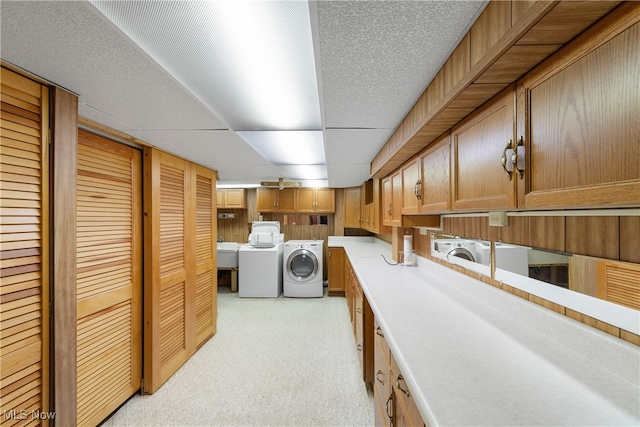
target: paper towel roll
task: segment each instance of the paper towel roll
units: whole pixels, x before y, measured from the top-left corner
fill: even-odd
[[[406,254],[410,254],[413,250],[412,246],[412,242],[413,236],[411,235],[404,235],[404,253]]]

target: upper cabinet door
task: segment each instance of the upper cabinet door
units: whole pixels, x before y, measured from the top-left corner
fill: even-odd
[[[452,129],[452,173],[451,188],[453,209],[457,211],[472,210],[485,210],[515,208],[515,187],[516,177],[515,172],[509,171],[512,167],[512,147],[515,141],[515,95],[513,86],[510,86],[492,100],[479,109],[468,118]]]
[[[315,212],[335,212],[335,190],[331,188],[317,188],[316,192]]]
[[[278,194],[279,189],[267,188],[257,188],[257,202],[258,212],[277,212]]]
[[[450,134],[448,133],[432,144],[432,146],[423,153],[419,159],[422,170],[422,177],[420,189],[420,211],[424,213],[429,213],[446,212],[450,210]]]
[[[419,213],[420,201],[421,196],[420,191],[421,180],[420,179],[420,164],[418,160],[411,160],[402,169],[402,201],[401,214],[412,214]]]
[[[595,29],[596,37],[585,34],[533,72],[523,78],[518,84],[518,134],[523,136],[526,149],[526,172],[523,180],[518,179],[519,207],[525,209],[568,207],[598,207],[636,205],[640,204],[640,62],[638,58],[638,47],[640,43],[640,7],[630,2]]]

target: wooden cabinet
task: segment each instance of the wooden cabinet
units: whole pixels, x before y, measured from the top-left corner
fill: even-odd
[[[418,426],[422,427],[425,425],[423,421],[420,413],[410,391],[393,355],[391,353],[391,373],[390,373],[393,391],[393,425],[397,427],[414,427]]]
[[[421,169],[421,183],[419,193],[420,213],[438,213],[447,212],[451,210],[450,197],[450,133],[447,133],[433,144],[419,156],[419,162]]]
[[[640,204],[640,120],[640,86],[637,81],[640,71],[637,50],[640,43],[640,7],[636,4],[626,4],[611,15],[526,76],[518,83],[518,135],[523,137],[525,157],[523,178],[518,178],[518,206],[523,209],[575,207],[608,207]]]
[[[373,327],[373,314],[371,309],[361,287],[354,275],[355,283],[355,303],[354,307],[356,346],[361,366],[363,380],[367,383],[373,383],[373,358],[374,354]]]
[[[455,211],[489,210],[516,208],[515,185],[518,175],[512,170],[511,156],[515,139],[515,92],[513,86],[510,86],[497,96],[451,130],[452,158],[452,177],[451,184],[452,206]],[[501,162],[504,161],[504,169]]]
[[[362,184],[361,189],[363,208],[362,206],[363,214],[362,228],[368,231],[378,234],[387,234],[391,232],[389,227],[383,225],[384,211],[383,197],[380,179],[375,178],[367,181]]]
[[[398,171],[393,174],[382,181],[383,194],[382,198],[383,202],[384,215],[383,224],[389,226],[401,226],[402,194],[402,178],[401,171]]]
[[[227,188],[229,189],[217,189],[217,208],[240,209],[246,208],[246,202],[245,189]]]
[[[350,262],[348,258],[345,253],[344,266],[344,273],[345,295],[347,302],[349,312],[350,320],[355,332],[353,311],[354,295],[353,279],[354,275]]]
[[[344,212],[344,228],[360,228],[362,223],[362,211],[363,205],[361,197],[361,187],[344,188],[344,203],[345,207]]]
[[[297,193],[296,212],[324,212],[328,213],[335,212],[335,190],[331,188],[298,188]]]
[[[258,188],[256,197],[257,201],[258,212],[294,212],[296,207],[296,189],[286,188],[281,190],[276,188]]]
[[[374,318],[374,387],[375,425],[381,427],[391,427],[393,424],[393,402],[391,378],[391,356],[390,351],[382,330]]]
[[[328,271],[329,278],[328,283],[328,291],[329,295],[344,295],[345,291],[345,252],[343,247],[328,247],[328,256],[329,260]]]
[[[402,179],[402,198],[401,213],[402,215],[419,213],[421,194],[420,195],[421,177],[420,164],[419,159],[410,161],[402,167],[401,171]]]

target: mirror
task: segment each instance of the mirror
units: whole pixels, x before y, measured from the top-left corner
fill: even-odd
[[[640,310],[640,291],[629,284],[640,279],[640,268],[635,264],[540,249],[496,242],[494,247],[495,255],[495,279],[534,295],[632,332],[639,330]]]
[[[431,256],[442,259],[454,264],[460,265],[468,269],[488,277],[491,277],[491,243],[486,241],[436,233],[432,233],[430,241],[431,243]]]

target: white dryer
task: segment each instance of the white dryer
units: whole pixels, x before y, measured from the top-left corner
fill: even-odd
[[[283,295],[286,297],[323,297],[324,290],[323,285],[323,241],[319,240],[291,240],[284,243],[283,266]]]

